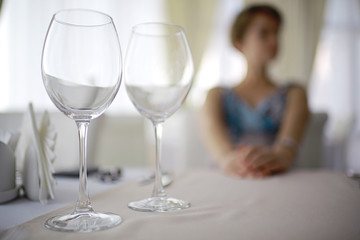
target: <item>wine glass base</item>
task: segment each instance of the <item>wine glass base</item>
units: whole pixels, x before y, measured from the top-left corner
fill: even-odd
[[[109,213],[85,212],[74,212],[74,213],[63,215],[56,216],[49,219],[45,222],[45,227],[51,230],[65,232],[90,232],[104,230],[114,227],[121,223],[122,220],[121,217],[115,214]]]
[[[129,208],[137,211],[150,212],[169,212],[176,211],[188,208],[192,205],[187,201],[168,197],[152,197],[143,200],[132,202],[131,201],[128,205]]]

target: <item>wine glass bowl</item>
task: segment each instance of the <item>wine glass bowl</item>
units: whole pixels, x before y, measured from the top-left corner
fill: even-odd
[[[50,98],[57,108],[70,118],[75,120],[78,128],[79,138],[79,193],[75,209],[73,213],[52,217],[46,221],[45,226],[52,230],[70,232],[89,232],[107,229],[115,226],[121,223],[121,217],[111,213],[99,213],[94,211],[91,205],[87,188],[86,154],[87,150],[87,130],[91,120],[101,115],[109,106],[117,94],[121,81],[121,50],[116,30],[111,17],[101,12],[83,9],[70,9],[57,12],[52,19],[45,39],[42,56],[42,75],[45,88]]]
[[[118,37],[113,22],[110,16],[93,10],[77,9],[61,10],[54,15],[49,28],[43,49],[42,64],[42,69],[44,84],[47,91],[51,99],[59,110],[74,119],[92,119],[101,115],[108,107],[111,103],[119,89],[121,77],[121,54],[116,54],[121,52]]]
[[[174,211],[190,207],[190,203],[186,201],[168,197],[163,188],[161,179],[161,149],[162,123],[179,109],[182,105],[191,87],[194,69],[190,49],[183,28],[177,25],[162,23],[143,23],[133,27],[131,36],[125,57],[124,72],[124,76],[127,93],[130,99],[138,111],[144,116],[152,121],[155,129],[156,151],[156,160],[155,183],[152,196],[149,198],[135,202],[131,202],[128,206],[132,209],[141,211],[162,212]]]
[[[124,73],[125,77],[127,93],[133,103],[140,113],[152,121],[162,122],[169,117],[180,108],[185,99],[190,87],[193,73],[193,65],[190,50],[183,30],[180,26],[168,24],[156,23],[144,23],[134,27],[126,56]]]

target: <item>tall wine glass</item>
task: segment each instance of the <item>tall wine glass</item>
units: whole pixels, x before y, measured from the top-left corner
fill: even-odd
[[[194,69],[190,49],[185,34],[182,27],[175,25],[163,23],[143,23],[133,27],[131,36],[127,50],[125,59],[124,74],[126,88],[129,97],[139,112],[153,123],[155,130],[156,152],[156,159],[155,182],[152,194],[150,198],[134,202],[128,204],[129,208],[140,211],[161,212],[166,212],[184,209],[190,207],[190,203],[186,201],[173,198],[167,196],[162,184],[161,157],[161,149],[162,127],[163,122],[180,108],[186,97],[191,86]]]
[[[75,209],[73,213],[52,217],[46,221],[45,226],[51,230],[74,232],[88,232],[107,229],[117,225],[121,222],[121,217],[115,214],[94,212],[89,197],[87,186],[87,168],[86,164],[87,142],[87,132],[90,121],[99,116],[107,109],[117,94],[121,80],[121,50],[116,30],[111,17],[103,13],[95,11],[82,9],[70,9],[57,12],[52,19],[45,40],[42,56],[42,73],[44,85],[49,96],[58,109],[70,118],[75,120],[78,128],[80,152],[79,175],[79,193]]]

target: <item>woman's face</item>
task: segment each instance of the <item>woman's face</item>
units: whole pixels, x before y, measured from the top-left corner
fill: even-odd
[[[240,51],[244,54],[248,61],[252,63],[261,64],[266,64],[276,57],[278,46],[278,33],[279,25],[277,21],[272,17],[268,15],[264,14],[256,14],[253,20],[244,36],[243,40],[239,42],[237,46]]]

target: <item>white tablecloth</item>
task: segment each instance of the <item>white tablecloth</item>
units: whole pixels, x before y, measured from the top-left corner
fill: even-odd
[[[0,204],[0,232],[30,220],[44,214],[55,210],[75,202],[78,195],[78,188],[79,182],[77,178],[70,178],[58,177],[56,179],[57,183],[55,186],[55,200],[49,200],[47,204],[43,205],[39,202],[31,201],[26,198],[19,198],[6,203]],[[140,168],[127,168],[122,170],[122,175],[119,181],[111,183],[104,183],[100,181],[95,177],[92,176],[88,178],[88,185],[90,197],[123,184],[127,182],[138,178],[149,173],[150,169]]]
[[[9,230],[2,234],[3,239],[74,239],[182,239],[274,239],[278,240],[285,239],[298,240],[309,239],[335,239],[360,240],[360,190],[357,182],[347,178],[345,174],[321,170],[305,171],[295,171],[261,180],[246,180],[227,177],[214,170],[204,170],[202,171],[193,171],[177,177],[172,185],[167,188],[169,195],[189,200],[192,204],[191,208],[177,212],[167,213],[151,213],[137,212],[127,208],[127,202],[148,197],[151,192],[152,186],[140,186],[135,182],[122,185],[100,194],[92,198],[95,210],[107,211],[117,213],[123,217],[123,222],[118,226],[109,230],[90,233],[65,233],[50,231],[44,227],[45,220],[52,216],[72,211],[73,205],[43,215]],[[22,214],[18,212],[13,214]]]

